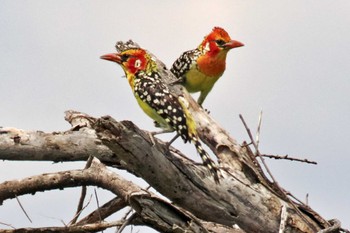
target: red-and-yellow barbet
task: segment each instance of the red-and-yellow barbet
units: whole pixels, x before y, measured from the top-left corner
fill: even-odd
[[[100,58],[118,63],[123,68],[134,95],[139,105],[145,113],[155,121],[159,127],[163,128],[166,131],[176,131],[185,142],[189,141],[194,144],[205,166],[209,169],[213,176],[216,183],[219,183],[218,169],[215,163],[209,156],[207,152],[203,149],[198,137],[196,129],[196,124],[188,108],[188,101],[182,96],[176,97],[172,94],[167,86],[162,79],[156,62],[152,59],[151,55],[141,48],[132,48],[119,53],[112,53],[101,56]]]
[[[172,65],[171,71],[179,80],[175,83],[180,83],[191,93],[200,92],[200,95],[197,101],[199,105],[202,105],[209,92],[210,92],[216,82],[224,73],[226,66],[226,58],[227,54],[231,49],[243,46],[245,45],[237,40],[232,40],[227,32],[223,29],[219,27],[214,27],[211,33],[207,35],[199,46],[195,49],[184,52]]]

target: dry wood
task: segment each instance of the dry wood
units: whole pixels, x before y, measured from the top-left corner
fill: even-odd
[[[237,224],[248,232],[273,232],[279,228],[279,220],[281,203],[289,207],[287,202],[279,198],[272,188],[267,188],[268,182],[260,182],[263,178],[258,171],[255,175],[255,165],[244,165],[244,159],[240,159],[242,165],[238,166],[240,172],[234,171],[235,166],[229,165],[238,159],[227,159],[226,165],[221,169],[222,181],[219,186],[215,184],[205,167],[194,163],[186,158],[179,151],[168,153],[165,143],[156,140],[157,144],[153,146],[148,133],[139,129],[129,121],[117,122],[108,116],[97,119],[92,118],[99,137],[104,145],[108,146],[114,153],[108,151],[108,154],[115,155],[105,161],[110,164],[121,164],[129,171],[143,178],[162,194],[170,199],[177,205],[189,211],[195,216],[205,220],[229,226]],[[36,138],[48,136],[50,139],[56,135],[64,142],[64,137],[71,141],[71,134],[80,134],[80,141],[96,144],[97,139],[91,136],[90,130],[85,126],[76,131],[69,131],[61,133],[47,134],[39,132]],[[302,220],[294,213],[293,208],[287,207],[289,218],[286,228],[291,232],[313,232],[308,226],[304,226]],[[10,190],[17,190],[17,195],[48,189],[50,187],[34,187],[29,183],[16,184],[28,190],[26,192],[16,189],[7,187],[0,189],[0,201],[14,196],[14,193],[5,195]],[[22,147],[20,143],[16,144],[10,139],[15,134],[21,138],[27,136],[27,131],[3,129],[0,135],[2,138],[1,142],[10,142],[13,147]],[[52,187],[59,177],[51,179],[43,175],[39,177],[40,184]],[[218,150],[225,154],[218,154],[226,157],[230,152],[232,157],[236,155],[224,145],[220,145]],[[0,158],[6,157],[9,147],[0,143]],[[60,154],[59,149],[49,148],[44,152],[56,159],[55,153]],[[66,157],[66,161],[73,160],[78,160],[76,151],[72,150],[70,155]],[[247,160],[252,161],[245,147],[241,147],[237,154],[244,153]],[[71,186],[86,185],[86,184],[73,178]],[[101,154],[94,154],[98,158],[105,159],[107,149],[103,149]],[[318,221],[310,217],[311,222],[316,222],[315,227],[321,228],[317,225],[320,219],[316,214]],[[29,148],[37,143],[31,145],[29,139],[24,146]],[[71,110],[66,116],[79,114]],[[10,152],[15,157],[21,157],[22,153],[17,154]],[[246,222],[250,223],[247,227],[243,226]],[[32,176],[30,180],[37,184]],[[47,141],[44,137],[39,141]],[[276,227],[270,230],[266,227]],[[303,211],[309,210],[304,206]],[[89,168],[81,171],[89,171]],[[102,147],[100,140],[98,144]],[[15,148],[15,151],[22,151]],[[22,182],[27,181],[23,178]],[[1,183],[0,187],[5,186]],[[62,187],[59,185],[54,188]],[[226,138],[222,136],[218,138]],[[3,150],[5,146],[7,150]]]
[[[38,175],[20,180],[8,181],[0,184],[0,202],[21,195],[54,189],[92,185],[108,189],[118,197],[70,227],[79,227],[88,224],[97,224],[100,217],[103,219],[126,205],[131,206],[136,213],[130,224],[141,224],[149,226],[161,232],[243,232],[237,225],[246,232],[277,232],[281,230],[285,232],[308,233],[319,231],[331,225],[309,207],[297,202],[291,202],[284,191],[268,180],[248,145],[240,145],[191,98],[188,93],[179,86],[175,85],[171,87],[173,95],[184,95],[190,104],[190,110],[198,124],[198,133],[201,139],[212,151],[220,163],[220,185],[216,184],[204,165],[195,163],[173,147],[168,148],[165,142],[150,138],[150,134],[128,121],[119,122],[109,116],[97,118],[76,111],[67,111],[65,119],[71,123],[72,128],[64,132],[47,133],[36,131],[28,131],[12,128],[0,128],[0,159],[11,160],[82,161],[94,155],[92,166],[85,169]],[[173,203],[166,201],[151,192],[146,191],[109,170],[100,161],[106,165],[125,169],[148,182],[151,186]],[[158,62],[160,71],[170,84],[175,79],[168,70],[161,68],[165,66],[154,57]],[[119,51],[135,45],[131,42],[116,45]],[[119,227],[124,223],[117,222]]]

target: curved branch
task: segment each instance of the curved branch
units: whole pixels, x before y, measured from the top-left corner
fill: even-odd
[[[310,208],[298,205],[305,210],[305,217],[303,214],[295,215],[295,212],[297,204],[292,203],[286,195],[265,177],[259,164],[254,157],[250,155],[246,148],[242,147],[201,108],[181,85],[169,85],[172,94],[176,96],[184,96],[189,103],[190,112],[194,117],[197,124],[197,130],[200,137],[212,150],[219,160],[225,167],[225,183],[214,189],[210,183],[206,183],[205,188],[209,189],[210,196],[220,200],[224,200],[231,204],[230,206],[222,206],[226,210],[230,210],[231,216],[226,216],[222,219],[221,220],[223,224],[236,223],[249,232],[257,232],[261,231],[260,225],[264,225],[264,232],[278,232],[279,218],[282,206],[287,206],[287,211],[290,221],[286,228],[288,232],[314,232],[321,228],[329,226],[329,223],[314,212]],[[158,71],[166,83],[172,83],[176,79],[172,73],[166,68],[162,62],[152,55],[158,66]],[[132,41],[125,42],[118,42],[116,47],[119,52],[127,49],[131,47],[140,47]],[[213,215],[207,216],[201,216],[201,210],[190,209],[202,217],[208,217],[213,221],[221,221],[218,219],[214,219]],[[253,206],[256,212],[252,214],[252,207],[249,206]],[[228,221],[224,223],[226,217]],[[231,208],[234,204],[235,208]]]
[[[129,171],[143,178],[156,189],[176,204],[188,210],[199,218],[229,226],[236,223],[248,232],[259,232],[260,226],[265,225],[266,232],[275,232],[279,227],[280,212],[282,205],[286,205],[289,218],[293,226],[288,226],[292,229],[299,229],[292,232],[313,232],[312,228],[306,231],[302,220],[294,214],[293,209],[270,188],[253,166],[247,150],[243,147],[238,151],[233,150],[239,146],[221,144],[228,140],[221,131],[221,136],[215,136],[211,138],[217,149],[214,151],[224,157],[229,156],[226,160],[232,163],[239,161],[238,165],[230,166],[221,169],[223,177],[221,185],[215,185],[205,167],[198,165],[187,159],[179,152],[174,149],[170,154],[165,144],[158,139],[153,147],[148,132],[144,132],[128,121],[118,122],[109,117],[105,117],[98,120],[92,127],[97,130],[99,139],[91,133],[85,133],[94,131],[87,126],[79,128],[78,131],[70,131],[56,134],[64,144],[65,135],[70,141],[72,133],[82,142],[97,144],[109,153],[95,153],[96,157],[113,164],[121,164]],[[320,217],[317,221],[312,217],[316,215],[308,209],[304,208],[311,222],[314,221],[316,229],[321,229],[318,224],[324,220]],[[82,153],[74,150],[85,146],[81,143],[73,147],[67,157],[75,159],[76,154]],[[49,155],[59,151],[61,147],[49,147],[43,152]],[[14,154],[8,150],[1,150],[2,147],[0,143],[0,159],[7,153]],[[0,136],[9,138],[12,131],[7,131]],[[13,149],[18,153],[17,147],[22,147],[22,145],[11,145]],[[46,135],[54,140],[55,135]],[[213,132],[218,132],[214,125]],[[216,140],[222,140],[219,144]],[[204,132],[199,132],[205,136]],[[239,156],[244,153],[244,157]],[[23,151],[18,155],[22,155]]]
[[[195,232],[205,232],[203,225],[192,216],[190,216],[183,211],[179,210],[169,203],[158,198],[150,192],[144,190],[131,182],[124,179],[117,174],[109,170],[94,157],[91,167],[84,169],[45,174],[30,177],[20,180],[7,181],[0,184],[0,203],[7,199],[13,198],[20,195],[28,194],[32,194],[39,191],[43,191],[55,189],[63,189],[69,187],[74,187],[84,185],[95,185],[108,190],[120,197],[123,201],[128,203],[138,214],[138,224],[147,225],[162,232],[167,232],[175,227],[182,229],[178,232],[185,232],[188,230]],[[67,229],[80,229],[86,225],[81,223],[91,220],[95,217],[91,216],[79,223],[65,228],[57,228],[57,231]],[[117,205],[114,202],[109,204]],[[107,217],[107,212],[103,215]]]
[[[94,155],[103,161],[125,167],[129,171],[145,180],[161,193],[178,205],[192,213],[199,218],[229,226],[236,224],[248,232],[260,232],[262,224],[265,232],[278,232],[282,207],[286,206],[286,232],[314,232],[329,226],[329,223],[308,207],[290,202],[276,186],[267,179],[255,158],[250,152],[249,147],[241,146],[202,109],[197,104],[181,86],[173,85],[171,90],[174,95],[181,94],[188,100],[190,105],[189,109],[196,120],[197,124],[198,135],[212,150],[219,160],[221,165],[222,182],[219,186],[214,183],[206,168],[187,159],[179,152],[173,149],[169,150],[162,141],[156,139],[156,144],[149,138],[149,134],[139,129],[129,121],[118,122],[109,117],[103,117],[97,120],[84,114],[72,111],[68,112],[66,119],[70,121],[73,126],[72,130],[61,134],[57,138],[79,134],[90,140],[86,141],[96,148],[103,149],[106,153],[94,149]],[[158,63],[162,77],[170,83],[175,78],[155,56],[154,58]],[[11,139],[12,146],[18,149],[25,145],[26,139],[18,132]],[[46,146],[50,152],[61,149],[58,142],[51,145],[55,138],[54,137],[40,146]],[[70,155],[74,155],[74,150],[80,149],[89,155],[84,149],[76,146],[76,141],[70,140],[74,149]],[[299,215],[295,214],[296,207],[304,213]],[[0,143],[0,156],[7,151],[2,150],[3,146]],[[3,131],[6,137],[12,131]],[[122,46],[116,47],[120,50],[126,49]],[[69,153],[60,155],[69,157]],[[55,159],[68,158],[61,156]],[[40,152],[47,154],[47,150]],[[128,43],[120,43],[125,46]],[[95,130],[98,137],[96,139]]]
[[[70,187],[75,187],[85,185],[95,185],[101,187],[110,191],[126,200],[133,193],[138,192],[145,193],[142,189],[131,182],[127,181],[114,172],[110,171],[95,158],[90,168],[86,169],[50,173],[33,176],[19,180],[6,181],[0,184],[0,204],[5,200],[26,194],[33,194],[39,191],[44,191],[56,189],[62,189]]]

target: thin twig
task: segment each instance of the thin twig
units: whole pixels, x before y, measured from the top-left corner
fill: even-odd
[[[128,224],[135,218],[137,213],[133,213],[128,219],[129,214],[132,213],[133,210],[130,206],[130,208],[125,214],[121,220],[125,222],[118,228],[120,229],[117,229],[116,233],[121,233]],[[153,187],[149,185],[150,186],[148,186],[144,189],[143,190],[147,191],[151,188]]]
[[[244,126],[245,127],[252,144],[254,147],[256,151],[257,156],[259,157],[266,170],[273,182],[277,184],[276,180],[275,179],[270,170],[265,162],[264,158],[262,157],[260,152],[257,146],[257,145],[254,140],[252,134],[245,121],[242,115],[240,113],[239,116]]]
[[[125,223],[128,221],[126,220],[128,216],[133,210],[134,209],[130,208],[121,219],[121,221],[124,221],[122,225],[119,227],[117,225],[117,229],[116,233],[118,233],[122,231],[125,227]]]
[[[129,226],[129,224],[132,220],[136,218],[137,214],[138,213],[133,213],[130,217],[126,219],[122,225],[121,227],[120,225],[120,227],[116,233],[121,233],[128,224]]]
[[[97,208],[100,220],[101,222],[102,220],[102,219],[100,211],[99,212],[100,208],[99,201],[97,193],[96,188],[94,190],[96,202],[97,204]]]
[[[14,227],[10,224],[5,223],[1,222],[0,223],[2,225],[4,225],[10,227],[14,229],[17,229]],[[0,128],[1,128],[1,127],[0,126]]]
[[[269,158],[278,159],[276,160],[281,159],[282,159],[286,160],[302,162],[306,163],[313,164],[317,165],[317,162],[308,160],[309,159],[302,159],[291,157],[290,158],[288,154],[286,155],[280,156],[282,155],[274,155],[266,154],[262,154],[261,156]]]
[[[87,188],[86,186],[82,186],[81,194],[80,197],[76,212],[73,219],[70,221],[70,225],[75,224],[79,217],[82,211],[84,202],[86,195]],[[88,169],[91,165],[93,158],[94,157],[90,155],[88,159],[84,169]]]
[[[28,220],[32,223],[32,221],[27,213],[21,203],[18,197],[16,195],[15,197],[22,210],[26,216]]]
[[[111,222],[103,222],[99,223],[87,224],[79,226],[72,226],[66,227],[68,226],[58,227],[51,227],[31,228],[19,228],[7,230],[5,230],[5,232],[10,233],[27,232],[26,233],[49,232],[53,233],[68,232],[99,232],[102,230],[113,227],[122,225],[123,224],[119,221],[115,221]]]
[[[297,207],[288,197],[285,192],[279,185],[269,169],[256,144],[252,136],[251,132],[246,123],[242,115],[240,113],[239,116],[242,122],[245,127],[252,144],[254,147],[256,151],[256,153],[260,159],[267,172],[275,185],[284,195],[285,197],[295,210],[298,214],[304,221],[306,223],[314,230],[316,230],[313,225],[309,223],[309,222]]]
[[[81,193],[78,204],[77,209],[73,218],[70,222],[70,226],[71,224],[75,224],[79,217],[81,212],[82,212],[82,210],[84,202],[86,195],[87,188],[86,186],[82,186]]]
[[[114,197],[114,198],[104,204],[99,208],[95,210],[82,219],[78,221],[75,225],[80,225],[97,222],[100,218],[105,219],[114,213],[127,206],[127,205],[123,198],[118,197]]]
[[[126,220],[128,216],[133,210],[134,209],[130,208],[123,217],[122,220]]]
[[[300,203],[300,204],[304,206],[308,206],[309,205],[305,203],[299,199],[291,193],[288,191],[284,190],[284,193],[292,198],[296,201]]]
[[[79,216],[84,209],[90,204],[92,197],[92,195],[90,195],[90,197],[88,201],[85,206],[82,207],[80,211],[76,213],[77,216],[75,216],[74,217],[72,221],[71,219],[71,222],[69,222],[68,226],[70,226],[76,223],[72,223],[72,222],[74,219],[78,219],[77,218],[78,215]]]
[[[263,113],[261,109],[259,116],[258,122],[258,126],[256,134],[256,143],[257,147],[259,147],[260,139],[260,132],[262,120],[262,113]]]
[[[122,219],[122,220],[126,220],[127,219],[129,214],[134,210],[130,207],[129,209],[125,214]],[[149,191],[150,187],[151,188],[153,187],[149,185],[150,186],[148,186],[144,189],[142,190]]]

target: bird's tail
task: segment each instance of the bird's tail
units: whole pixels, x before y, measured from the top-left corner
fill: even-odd
[[[214,161],[210,158],[207,152],[203,149],[201,144],[197,136],[193,136],[192,138],[191,136],[191,141],[195,146],[195,147],[203,162],[203,163],[209,170],[212,174],[214,179],[217,184],[221,182],[219,182],[218,168]]]
[[[209,170],[212,174],[216,183],[219,183],[218,168],[213,160],[209,157],[208,153],[204,150],[200,142],[197,134],[196,123],[193,118],[191,113],[188,110],[188,103],[186,99],[180,95],[179,100],[179,101],[183,109],[184,113],[186,117],[186,121],[188,134],[188,137],[191,143],[193,143],[203,162],[203,163]]]

